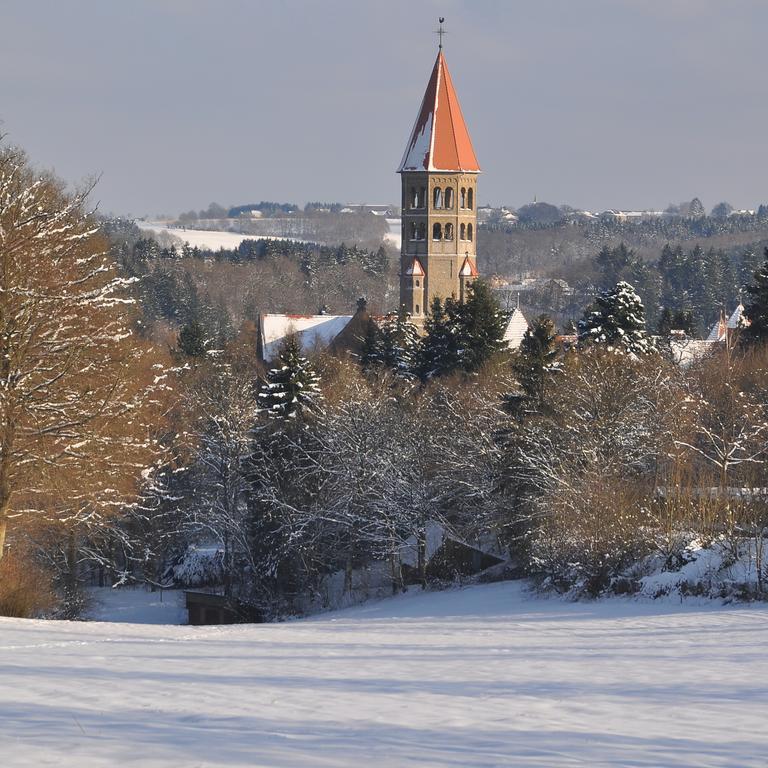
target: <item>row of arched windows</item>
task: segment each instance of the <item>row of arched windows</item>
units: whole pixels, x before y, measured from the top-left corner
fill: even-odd
[[[450,222],[443,225],[439,223],[434,223],[432,230],[432,239],[451,241],[454,239],[454,226]],[[419,223],[413,222],[410,225],[409,238],[412,241],[420,241],[426,239],[426,224],[423,222]],[[462,223],[459,228],[459,239],[463,241],[473,241],[473,225]]]
[[[454,189],[450,187],[443,189],[436,186],[433,190],[433,198],[432,203],[434,209],[453,209],[454,205]],[[426,191],[425,187],[411,187],[410,192],[410,207],[413,209],[421,209],[425,207],[426,201]],[[462,187],[459,193],[459,208],[472,210],[474,206],[473,189]]]
[[[426,223],[421,223],[411,222],[410,228],[409,239],[413,241],[424,240],[426,237]]]
[[[437,241],[441,240],[450,241],[454,240],[454,229],[453,224],[449,223],[443,225],[434,222],[432,230],[432,239]],[[473,224],[460,224],[459,235],[460,240],[473,241]]]

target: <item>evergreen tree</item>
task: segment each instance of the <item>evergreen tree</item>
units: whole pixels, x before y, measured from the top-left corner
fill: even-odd
[[[653,352],[653,345],[646,332],[645,315],[643,304],[632,286],[625,282],[619,282],[613,289],[601,292],[579,323],[579,341],[582,346],[593,344],[605,345],[608,349],[617,349],[628,353],[641,354]]]
[[[425,323],[426,335],[422,342],[418,357],[417,370],[422,379],[446,374],[459,369],[469,372],[476,372],[496,354],[506,349],[504,338],[508,316],[500,307],[489,286],[479,279],[469,286],[467,299],[463,303],[448,297],[443,305],[437,298],[433,301],[431,312]]]
[[[464,303],[446,302],[447,314],[455,316],[458,335],[458,350],[461,366],[466,372],[476,372],[495,355],[507,349],[504,337],[508,320],[508,314],[502,310],[489,285],[481,280],[476,280],[469,286],[468,297]]]
[[[761,256],[754,247],[748,246],[742,253],[739,258],[738,279],[738,287],[739,291],[743,290],[748,285],[752,282],[755,274],[759,269],[763,261]]]
[[[664,307],[660,316],[657,328],[657,332],[660,337],[665,338],[669,337],[674,326],[673,312],[668,307]]]
[[[363,337],[360,356],[360,363],[364,371],[370,370],[368,369],[383,362],[381,334],[378,326],[374,320],[369,317],[365,327],[365,333]]]
[[[410,378],[415,375],[416,355],[419,343],[419,335],[416,326],[410,321],[410,317],[403,307],[396,315],[392,314],[387,316],[380,327],[380,348],[381,362],[400,376]]]
[[[206,339],[202,325],[196,320],[192,320],[183,326],[178,336],[177,343],[179,350],[189,357],[204,357],[206,354]]]
[[[667,307],[663,307],[657,327],[657,333],[660,337],[665,338],[669,337],[673,331],[683,331],[689,337],[695,336],[695,325],[692,313],[688,310],[678,310],[674,311]]]
[[[420,378],[424,380],[451,372],[459,367],[458,337],[456,325],[454,319],[455,315],[454,300],[450,298],[445,301],[451,308],[450,316],[439,297],[435,297],[425,321],[425,335],[418,350],[416,370]]]
[[[766,260],[755,274],[752,283],[746,287],[747,297],[743,316],[749,321],[750,325],[744,329],[743,338],[748,342],[765,342],[768,338],[768,247],[765,251]]]
[[[534,322],[522,339],[518,353],[514,361],[513,366],[517,379],[527,398],[539,407],[543,404],[547,377],[554,369],[558,353],[556,345],[556,330],[552,320],[547,314],[542,314]]]
[[[605,288],[612,286],[627,277],[626,271],[636,259],[635,253],[622,243],[614,248],[605,245],[595,258],[595,263],[600,272],[600,287]]]
[[[319,378],[308,359],[302,356],[299,341],[293,334],[286,339],[279,354],[280,366],[270,370],[258,396],[260,409],[271,418],[286,420],[317,410],[321,396],[319,388]]]
[[[695,197],[690,201],[688,213],[688,216],[692,218],[700,218],[705,216],[706,212],[704,207],[701,201],[698,197]]]

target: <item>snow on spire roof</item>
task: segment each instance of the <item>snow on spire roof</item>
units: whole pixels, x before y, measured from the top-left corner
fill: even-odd
[[[459,272],[459,277],[477,277],[479,274],[474,264],[468,256],[466,256],[461,268]]]
[[[406,271],[406,275],[411,276],[424,276],[425,272],[421,263],[418,258],[414,257],[413,261]]]
[[[424,97],[398,172],[419,170],[457,172],[481,172],[452,82],[443,53],[439,51]]]

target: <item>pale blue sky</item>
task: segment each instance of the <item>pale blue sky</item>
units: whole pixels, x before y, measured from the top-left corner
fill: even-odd
[[[35,161],[73,182],[95,173],[103,174],[96,193],[103,210],[140,215],[262,200],[398,201],[397,167],[435,57],[437,16],[446,15],[445,53],[482,167],[479,202],[520,205],[534,198],[589,208],[662,206],[698,195],[708,208],[723,198],[741,208],[768,201],[768,96],[766,92],[768,4],[765,0],[409,0],[326,0],[322,2],[231,0],[0,0],[0,119],[10,141],[26,148]]]

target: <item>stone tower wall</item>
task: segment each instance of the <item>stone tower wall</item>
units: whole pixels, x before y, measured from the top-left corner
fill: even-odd
[[[459,273],[466,257],[476,264],[477,213],[477,173],[454,173],[402,171],[401,175],[402,185],[402,232],[400,290],[400,302],[417,322],[422,320],[434,298],[461,297]],[[423,293],[415,290],[413,276],[406,274],[416,256],[425,270]],[[446,207],[446,190],[451,190],[450,206]],[[435,224],[439,225],[440,239],[435,239]],[[435,189],[440,189],[440,201],[435,200]],[[446,237],[446,226],[451,230],[451,238]],[[418,304],[417,295],[424,303]],[[470,226],[472,235],[469,240]],[[462,207],[462,189],[464,193]]]

